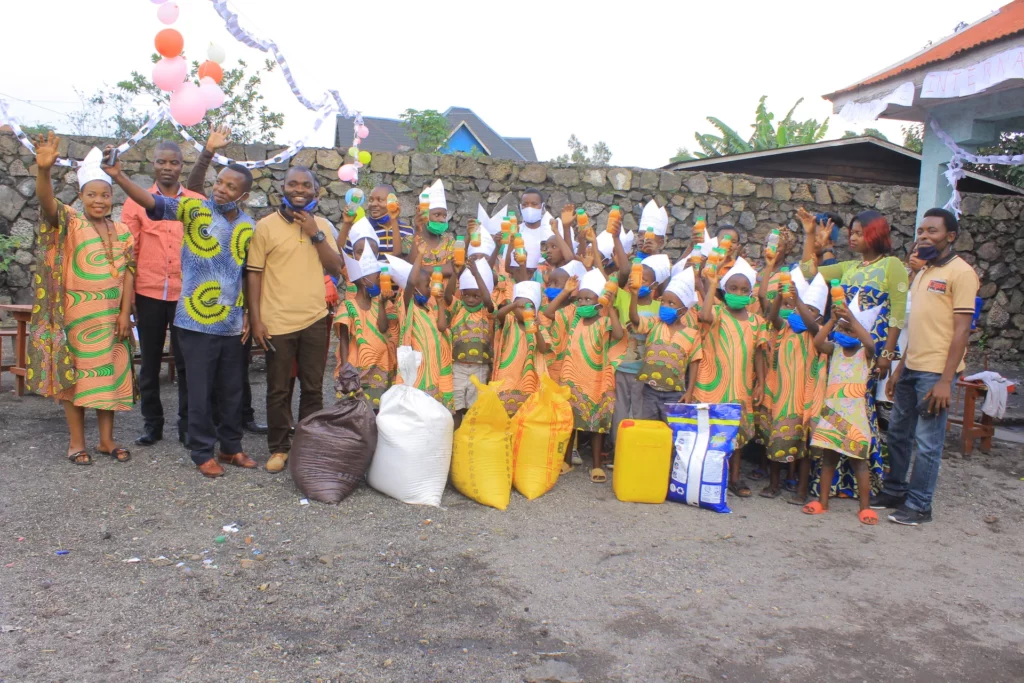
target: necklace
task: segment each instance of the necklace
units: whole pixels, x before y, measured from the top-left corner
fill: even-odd
[[[866,261],[862,260],[861,265],[861,267],[865,267],[871,265],[876,262],[882,259],[883,257],[881,254],[870,261]]]
[[[92,223],[94,229],[99,237],[108,261],[109,268],[112,276],[116,278],[118,273],[114,255],[113,244],[114,237],[111,233],[111,227],[108,223],[107,218],[102,219],[103,230],[101,231],[97,223]]]

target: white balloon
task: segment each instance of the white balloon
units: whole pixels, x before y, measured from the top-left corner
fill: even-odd
[[[224,48],[218,44],[210,43],[207,54],[208,59],[219,64],[223,63],[226,58],[226,53]]]

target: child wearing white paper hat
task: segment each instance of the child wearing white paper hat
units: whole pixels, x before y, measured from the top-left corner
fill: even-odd
[[[652,198],[644,207],[638,227],[639,235],[637,242],[637,257],[644,258],[661,253],[665,246],[668,223],[668,214],[666,208],[658,206]]]
[[[477,399],[477,389],[470,379],[473,375],[485,385],[490,379],[494,334],[494,306],[491,296],[494,286],[493,273],[484,258],[470,258],[461,266],[456,266],[457,276],[450,279],[445,290],[445,302],[448,307],[452,343],[455,428],[459,428],[463,416]],[[460,298],[455,297],[456,280],[461,294]]]
[[[741,449],[755,437],[756,407],[762,404],[766,366],[766,351],[770,342],[767,326],[762,317],[748,310],[756,282],[756,273],[745,259],[738,258],[722,284],[724,304],[715,303],[715,294],[719,281],[718,271],[710,267],[705,269],[705,298],[699,314],[703,335],[703,356],[698,371],[698,384],[693,398],[700,403],[739,403],[743,409],[739,431],[734,446],[735,452],[730,459],[729,490],[738,497],[749,497],[752,491],[740,475]]]
[[[509,416],[513,416],[531,394],[539,389],[539,375],[546,370],[545,356],[550,350],[550,338],[545,327],[540,320],[541,284],[535,281],[528,280],[515,284],[509,302],[497,310],[495,318],[498,327],[494,339],[494,367],[492,377],[492,382],[501,382],[498,393]],[[528,311],[532,311],[533,321],[528,323]]]
[[[858,517],[864,525],[875,525],[878,521],[877,513],[870,508],[871,485],[869,464],[871,437],[867,400],[867,383],[872,371],[875,345],[870,333],[881,310],[878,306],[861,311],[856,296],[847,307],[845,301],[834,301],[830,320],[819,329],[814,341],[817,350],[831,358],[824,404],[819,415],[812,422],[811,448],[821,454],[821,482],[831,482],[841,457],[846,455],[854,469],[860,506]],[[808,503],[802,509],[806,514],[817,515],[829,511],[830,486],[821,485],[819,500]]]
[[[429,207],[426,212],[417,211],[415,223],[415,235],[403,237],[403,252],[408,262],[413,263],[420,256],[423,267],[432,268],[440,265],[445,281],[454,275],[452,260],[454,253],[455,239],[449,228],[449,215],[443,182],[439,178],[422,193],[428,196]]]
[[[614,370],[609,351],[624,335],[616,310],[609,304],[604,306],[598,301],[605,289],[606,277],[596,268],[587,272],[580,282],[574,316],[568,324],[555,322],[559,337],[564,340],[561,355],[560,383],[568,387],[575,421],[575,432],[590,432],[593,463],[590,478],[595,483],[604,483],[608,479],[603,467],[603,436],[610,431],[615,403],[614,384]],[[570,469],[574,437],[567,446],[565,470]],[[573,282],[566,285],[566,292]],[[556,300],[564,297],[564,292]]]

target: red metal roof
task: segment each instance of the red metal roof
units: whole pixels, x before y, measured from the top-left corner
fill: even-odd
[[[855,90],[861,87],[877,83],[926,65],[942,61],[977,47],[1024,31],[1024,0],[1014,0],[985,19],[966,28],[926,51],[911,57],[879,74],[873,76],[864,81],[835,92],[824,97],[830,100],[832,96]]]

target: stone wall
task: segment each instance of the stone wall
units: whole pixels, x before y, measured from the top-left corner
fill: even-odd
[[[748,258],[759,260],[765,235],[778,224],[799,233],[794,211],[803,204],[811,211],[836,211],[848,221],[859,211],[873,207],[886,214],[894,228],[893,243],[901,257],[913,238],[917,200],[916,188],[804,180],[765,179],[743,175],[620,168],[581,168],[453,156],[377,153],[359,183],[366,189],[381,181],[395,185],[405,217],[414,214],[420,190],[438,176],[444,180],[453,222],[461,234],[481,202],[491,214],[502,205],[517,206],[519,193],[528,186],[541,189],[554,216],[567,201],[585,209],[600,230],[610,205],[619,204],[626,213],[625,225],[635,228],[643,206],[651,197],[669,210],[668,252],[675,256],[683,249],[697,215],[706,215],[710,228],[727,224],[738,227]],[[1000,356],[1016,358],[1024,337],[1024,198],[965,194],[963,228],[957,249],[981,274],[985,313],[974,339]],[[18,235],[23,242],[7,275],[0,273],[0,302],[30,302],[29,276],[35,263],[32,248],[39,214],[34,192],[34,158],[8,133],[0,133],[0,233]],[[312,167],[325,186],[320,206],[329,220],[340,221],[345,193],[351,185],[337,181],[336,170],[345,160],[335,149],[306,149],[290,162]],[[247,208],[258,218],[273,210],[281,201],[276,189],[288,164],[255,171],[256,184]],[[143,185],[152,184],[152,142],[145,142],[121,157],[128,175]],[[54,173],[57,197],[73,202],[77,192],[75,171],[59,168]],[[229,146],[228,156],[249,160],[270,158],[278,150],[263,145]],[[61,153],[81,159],[92,144],[106,145],[106,139],[63,138]],[[187,170],[196,157],[194,149],[183,148]],[[116,218],[124,193],[115,187]],[[841,245],[840,258],[848,255]]]

